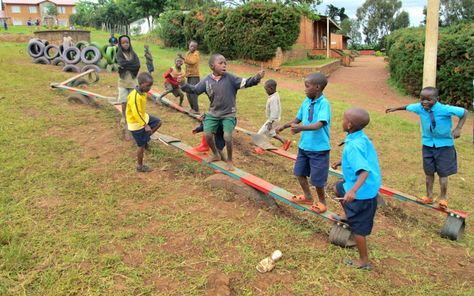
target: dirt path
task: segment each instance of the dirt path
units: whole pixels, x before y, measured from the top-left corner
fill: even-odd
[[[350,67],[341,67],[329,77],[329,83],[325,91],[326,94],[329,98],[334,97],[355,106],[360,106],[372,111],[383,113],[387,107],[399,106],[409,104],[416,102],[414,98],[400,95],[386,84],[389,77],[387,64],[382,57],[368,56],[359,56],[352,62]],[[271,71],[267,71],[266,77],[277,80],[280,88],[303,92],[303,84],[301,80],[285,74]],[[257,72],[259,68],[254,66],[238,64],[232,64],[230,70],[239,73],[244,73],[248,74]],[[463,129],[463,135],[472,135],[473,118],[471,113]],[[397,116],[418,122],[418,116],[407,112],[400,112],[393,116]]]

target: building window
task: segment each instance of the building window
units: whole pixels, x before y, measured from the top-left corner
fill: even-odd
[[[17,26],[18,25],[23,25],[22,21],[20,20],[13,20],[13,25]]]
[[[66,26],[67,24],[67,20],[62,20],[58,19],[58,25],[62,26]]]
[[[37,7],[35,6],[29,6],[29,13],[37,13]]]
[[[21,7],[19,6],[12,6],[11,9],[12,13],[21,13]]]
[[[74,6],[72,9],[72,13],[75,14],[76,12],[76,8]]]
[[[65,14],[65,10],[66,10],[64,6],[58,6],[57,8],[58,14]]]

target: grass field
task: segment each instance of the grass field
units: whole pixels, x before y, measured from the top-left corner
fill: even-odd
[[[334,247],[326,239],[331,225],[287,208],[279,213],[256,207],[252,201],[206,185],[204,179],[214,173],[172,149],[155,142],[145,159],[155,170],[149,174],[137,174],[134,169],[135,148],[133,143],[124,141],[119,128],[119,119],[113,108],[104,104],[98,109],[68,103],[64,95],[49,88],[50,82],[60,82],[71,76],[60,71],[57,67],[32,64],[22,43],[1,42],[0,47],[0,240],[0,295],[214,295],[218,288],[227,289],[234,295],[474,295],[474,238],[471,226],[474,220],[468,217],[466,237],[457,243],[439,237],[438,232],[444,222],[442,215],[386,198],[390,205],[377,213],[374,233],[369,237],[370,255],[376,268],[370,273],[344,267],[341,260],[356,256],[356,250]],[[420,156],[420,137],[418,123],[394,115],[390,116],[373,112],[371,122],[366,132],[372,139],[378,151],[385,185],[418,196],[423,195],[424,187]],[[292,176],[292,162],[268,154],[254,155],[247,136],[236,134],[236,166],[297,194],[299,188]],[[449,195],[451,207],[472,212],[474,208],[474,152],[468,130],[457,142],[459,173],[450,179]],[[255,131],[264,121],[265,92],[261,86],[239,91],[238,102],[239,125]],[[148,110],[163,120],[162,132],[178,137],[194,146],[201,138],[190,133],[197,124],[184,116],[151,103]],[[330,98],[332,113],[332,161],[340,157],[341,149],[337,145],[344,137],[340,127],[342,112],[350,106],[339,99],[348,95],[343,87],[333,90],[337,95]],[[152,45],[156,71],[156,90],[162,90],[161,74],[172,65],[177,50]],[[290,120],[297,112],[304,93],[280,89],[284,111],[283,121]],[[283,250],[283,257],[273,272],[261,275],[256,272],[255,265],[275,249]],[[105,95],[116,95],[117,74],[103,73],[99,83],[89,89]],[[93,39],[102,43],[108,39],[106,32],[93,32]],[[133,46],[143,61],[143,41],[132,41]],[[209,73],[204,57],[200,73]],[[203,95],[199,101],[202,108],[207,107],[207,99]],[[330,204],[331,209],[339,211],[337,204]],[[294,140],[298,138],[284,134]]]
[[[305,58],[307,59],[302,59],[288,62],[283,64],[282,66],[299,66],[314,67],[324,65],[337,60],[337,59],[333,58],[329,58],[318,60],[320,59],[311,59]]]

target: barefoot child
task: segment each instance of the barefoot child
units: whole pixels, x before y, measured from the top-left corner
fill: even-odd
[[[266,107],[266,112],[267,120],[257,133],[263,135],[264,135],[270,138],[274,138],[280,141],[284,150],[288,150],[291,143],[291,140],[286,140],[275,132],[277,125],[281,118],[281,106],[279,94],[276,90],[277,84],[275,80],[271,79],[265,82],[264,87],[265,90],[269,96],[267,100]]]
[[[377,206],[377,198],[378,191],[381,185],[381,175],[376,151],[372,143],[363,131],[364,127],[369,123],[370,119],[368,112],[359,108],[353,108],[346,111],[343,116],[342,128],[347,134],[342,155],[342,161],[338,161],[332,164],[332,168],[335,169],[342,164],[342,169],[344,180],[338,183],[333,189],[335,193],[338,197],[343,198],[341,202],[344,210],[345,216],[351,228],[360,258],[359,260],[346,260],[344,264],[356,268],[370,270],[371,266],[368,259],[368,254],[366,238],[371,232],[373,225],[373,221]]]
[[[327,80],[324,74],[320,73],[314,73],[307,76],[304,81],[306,98],[303,102],[295,119],[277,128],[275,133],[279,133],[284,130],[291,127],[291,132],[294,134],[301,132],[298,153],[294,168],[294,174],[297,178],[303,190],[304,194],[295,197],[291,200],[296,203],[312,205],[311,209],[316,212],[321,213],[326,211],[325,191],[324,187],[327,181],[329,170],[329,165],[330,147],[329,134],[331,118],[330,107],[328,100],[323,96],[323,91],[327,84]],[[314,202],[307,176],[310,177],[311,184],[316,187],[319,202]]]
[[[138,85],[130,94],[128,100],[126,112],[128,129],[131,131],[132,135],[135,140],[138,147],[137,150],[137,165],[136,170],[139,172],[148,172],[152,170],[149,167],[143,164],[144,151],[147,147],[150,140],[150,136],[161,126],[161,122],[159,118],[149,115],[145,112],[148,93],[150,91],[153,84],[153,78],[149,73],[143,72],[138,75]]]
[[[148,73],[152,74],[154,71],[153,58],[148,45],[144,45],[144,56],[146,60],[146,64],[148,72]]]
[[[226,72],[226,67],[227,63],[225,57],[220,54],[212,54],[209,60],[209,66],[212,72],[196,85],[184,84],[181,89],[187,93],[200,94],[206,92],[210,100],[210,107],[204,119],[204,131],[207,142],[213,153],[206,159],[206,163],[220,160],[221,158],[217,150],[213,134],[215,134],[219,125],[222,124],[224,133],[224,137],[227,150],[227,170],[233,170],[233,154],[232,133],[236,123],[236,94],[239,89],[253,86],[258,84],[263,77],[265,72],[262,70],[252,77],[247,79],[241,78]]]
[[[422,146],[423,166],[426,177],[426,186],[427,196],[422,197],[419,201],[425,204],[433,204],[433,198],[434,173],[438,173],[440,185],[440,196],[439,207],[447,209],[448,205],[446,193],[447,193],[448,177],[449,176],[457,173],[457,157],[453,138],[459,138],[461,134],[461,129],[467,118],[468,111],[463,108],[442,104],[438,102],[438,89],[434,87],[426,87],[421,90],[420,97],[421,103],[412,104],[400,107],[387,109],[386,113],[404,110],[415,113],[420,117],[422,133]],[[452,131],[452,116],[456,116],[460,118],[456,128]]]
[[[165,86],[165,92],[160,95],[157,100],[159,101],[162,97],[166,96],[168,93],[172,93],[175,97],[179,97],[179,106],[182,106],[184,95],[179,87],[178,77],[183,75],[182,67],[183,63],[183,58],[178,55],[175,59],[175,66],[169,69],[163,76],[165,79],[164,88]]]
[[[118,101],[122,106],[122,117],[126,125],[126,108],[127,104],[128,96],[134,89],[137,84],[136,78],[140,68],[140,62],[138,57],[134,51],[131,45],[130,39],[127,35],[123,35],[119,37],[118,51],[117,52],[116,59],[119,66],[118,73],[119,73],[118,90]]]

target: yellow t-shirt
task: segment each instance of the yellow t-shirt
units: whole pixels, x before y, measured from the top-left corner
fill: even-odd
[[[149,120],[149,115],[145,111],[147,99],[147,93],[139,93],[135,88],[129,95],[126,110],[126,117],[128,128],[128,130],[132,131],[136,131],[144,128],[148,124]]]
[[[196,51],[192,53],[188,51],[185,57],[186,71],[186,77],[199,77],[199,69],[200,55],[198,51],[196,49]]]

